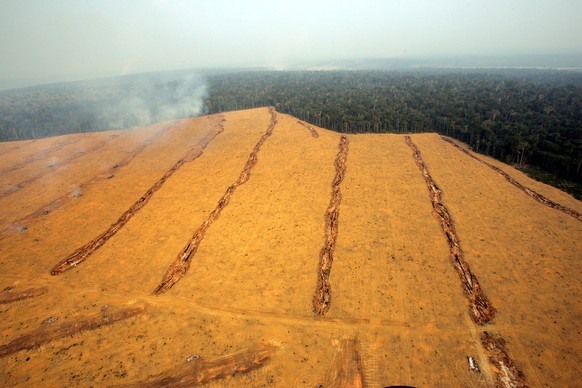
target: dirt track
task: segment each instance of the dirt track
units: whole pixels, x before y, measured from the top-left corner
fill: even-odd
[[[435,205],[427,196],[427,183],[402,135],[349,135],[349,163],[341,182],[341,216],[329,281],[333,288],[333,303],[324,316],[313,313],[314,271],[327,232],[326,217],[330,202],[330,182],[334,182],[340,135],[316,127],[319,137],[315,138],[293,117],[278,113],[276,128],[262,145],[248,178],[236,191],[199,246],[190,272],[169,293],[150,294],[197,227],[202,225],[249,162],[249,156],[270,125],[273,115],[266,109],[224,113],[224,129],[197,158],[176,170],[143,208],[82,265],[54,277],[48,273],[54,262],[106,230],[210,131],[210,120],[204,117],[169,124],[168,131],[115,171],[115,178],[95,181],[50,213],[27,219],[23,229],[11,229],[0,242],[0,288],[14,295],[31,290],[48,290],[43,294],[0,305],[0,346],[12,346],[41,332],[32,349],[13,350],[0,359],[0,382],[7,386],[70,386],[152,384],[208,375],[210,368],[218,378],[209,386],[328,386],[332,384],[435,386],[445,381],[452,386],[492,386],[505,379],[502,367],[489,359],[493,352],[533,386],[567,386],[578,379],[582,350],[578,301],[581,297],[578,252],[582,251],[582,224],[572,217],[525,199],[516,186],[501,183],[497,172],[454,150],[435,134],[411,135],[443,196]],[[10,196],[0,199],[2,229],[112,168],[160,131],[160,125],[123,132],[102,148],[44,176]],[[459,286],[459,274],[450,262],[451,242],[462,242],[463,254],[498,310],[492,323],[476,325]],[[0,153],[10,157],[2,166],[23,164],[20,181],[48,164],[41,158],[26,164],[26,159],[63,139],[0,145]],[[57,330],[136,305],[148,304],[143,313],[110,324],[53,337]],[[502,170],[549,199],[580,212],[582,206],[562,192],[532,181],[505,165]],[[101,141],[109,134],[90,134],[54,152],[66,159],[68,153]],[[502,346],[493,349],[483,340],[484,330]],[[469,370],[468,356],[478,363],[481,373]],[[442,224],[454,231],[457,239],[443,236]]]
[[[328,384],[325,386],[338,388],[345,387],[352,387],[357,388],[366,386],[360,352],[360,344],[358,340],[354,338],[350,339],[346,339],[341,341],[339,352],[335,356],[335,363],[330,366],[331,375],[328,379]]]

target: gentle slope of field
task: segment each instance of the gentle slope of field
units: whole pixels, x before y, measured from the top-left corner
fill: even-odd
[[[582,371],[582,288],[581,283],[582,221],[535,201],[492,169],[460,151],[434,134],[411,135],[454,221],[466,260],[497,312],[492,323],[481,326],[473,322],[458,273],[449,258],[449,247],[434,212],[424,179],[402,135],[350,135],[339,206],[337,235],[330,278],[331,296],[329,311],[320,316],[314,313],[312,304],[326,233],[340,134],[299,123],[295,117],[277,113],[275,126],[258,151],[247,181],[233,189],[218,218],[208,227],[185,275],[167,292],[153,294],[168,269],[243,171],[252,151],[271,124],[271,112],[265,108],[164,123],[129,130],[65,136],[34,141],[0,143],[0,291],[1,333],[0,383],[4,386],[80,386],[170,382],[190,376],[189,384],[210,382],[211,386],[293,386],[302,387],[354,385],[471,386],[494,385],[504,371],[490,362],[481,338],[483,330],[504,340],[506,353],[532,386],[563,386],[575,384]],[[194,149],[197,157],[183,163],[124,225],[81,264],[55,276],[49,272],[60,261],[107,230],[183,157]],[[509,166],[477,154],[533,190],[566,207],[582,213],[582,204],[567,194],[530,179]],[[222,129],[206,146],[199,145],[218,124]],[[475,358],[482,372],[469,371],[468,356]]]

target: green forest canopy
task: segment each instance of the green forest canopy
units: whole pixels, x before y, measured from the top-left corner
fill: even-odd
[[[186,72],[176,73],[170,78],[152,74],[86,82],[52,85],[0,92],[0,140],[31,139],[61,134],[130,127],[167,119],[187,117],[198,114],[270,106],[318,126],[343,133],[386,133],[437,132],[466,142],[475,150],[520,167],[528,166],[545,171],[555,177],[582,185],[582,73],[571,71],[505,70],[340,71],[256,71],[207,74],[205,80]]]
[[[582,73],[570,73],[527,71],[506,73],[454,72],[425,73],[368,71],[364,72],[332,71],[318,72],[253,72],[214,76],[209,79],[210,95],[206,102],[209,113],[271,105],[284,112],[316,125],[336,131],[350,133],[394,133],[437,132],[466,142],[478,152],[485,153],[503,161],[521,166],[532,164],[558,177],[582,182]]]

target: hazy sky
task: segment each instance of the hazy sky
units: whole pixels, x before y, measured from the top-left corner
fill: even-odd
[[[0,80],[7,79],[57,76],[86,77],[194,67],[227,66],[280,66],[291,62],[332,59],[429,56],[438,55],[484,55],[582,53],[582,0],[291,0],[287,1],[237,0],[106,0],[0,0]]]

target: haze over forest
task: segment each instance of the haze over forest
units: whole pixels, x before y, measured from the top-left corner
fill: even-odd
[[[365,0],[361,1],[308,1],[278,2],[258,0],[232,2],[225,0],[192,2],[188,1],[135,0],[119,2],[110,0],[97,2],[66,0],[45,1],[27,0],[15,2],[3,0],[0,4],[0,89],[45,83],[175,69],[221,67],[262,67],[278,69],[306,66],[332,67],[347,59],[351,65],[368,58],[388,58],[435,66],[497,66],[582,68],[582,25],[578,22],[582,11],[582,2],[575,0],[525,0],[474,2],[459,0],[432,1],[428,0],[398,1]]]
[[[0,0],[0,333],[0,386],[152,386],[185,385],[311,387],[462,386],[528,387],[576,385],[582,362],[581,278],[582,222],[582,0],[272,0]]]
[[[0,141],[32,139],[62,134],[120,129],[212,113],[268,106],[320,127],[347,133],[372,132],[376,133],[437,132],[463,141],[475,150],[525,169],[537,168],[529,174],[550,174],[540,178],[582,198],[582,142],[580,106],[582,102],[582,2],[576,0],[492,1],[480,3],[457,0],[431,1],[296,1],[292,2],[147,0],[83,2],[73,0],[0,2],[0,42],[3,52],[0,58]]]

